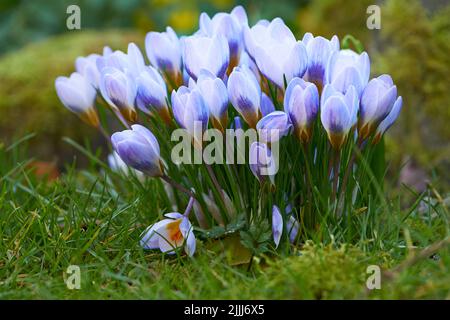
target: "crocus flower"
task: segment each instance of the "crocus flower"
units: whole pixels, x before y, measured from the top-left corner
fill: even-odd
[[[107,159],[109,167],[110,167],[112,171],[124,174],[126,176],[128,176],[132,171],[140,181],[144,181],[144,177],[143,173],[127,166],[127,164],[122,160],[117,152],[114,151],[110,154],[109,154]]]
[[[345,141],[350,130],[356,124],[359,102],[358,95],[355,88],[351,85],[347,90],[345,95],[338,91],[330,85],[326,85],[324,88],[321,99],[321,120],[322,124],[326,130],[331,144],[336,149],[340,149]]]
[[[136,79],[137,87],[136,105],[139,109],[148,114],[155,110],[166,122],[170,122],[171,119],[167,103],[167,89],[164,80],[157,70],[151,66],[147,66]]]
[[[275,204],[272,209],[272,229],[273,237],[276,247],[277,248],[279,244],[283,230],[283,219],[279,209]]]
[[[231,103],[249,125],[250,127],[255,128],[256,124],[260,117],[261,89],[254,75],[247,66],[242,66],[240,67],[235,67],[228,80],[227,87],[228,85],[228,95]]]
[[[243,51],[241,54],[240,60],[238,66],[242,67],[243,66],[247,66],[252,72],[257,80],[258,83],[262,83],[260,82],[262,81],[260,72],[257,66],[253,60],[246,51]]]
[[[98,90],[100,78],[100,73],[97,67],[97,59],[102,56],[95,54],[91,54],[85,57],[78,57],[75,61],[75,67],[76,71],[85,77],[91,84],[93,86]]]
[[[326,82],[333,85],[335,89],[343,93],[344,93],[352,84],[360,97],[364,88],[368,82],[370,74],[370,62],[369,57],[365,51],[359,55],[355,52],[349,49],[342,50],[333,52],[329,60],[326,72]]]
[[[94,106],[96,95],[96,89],[90,84],[88,80],[79,73],[75,72],[70,75],[70,77],[58,77],[55,81],[56,92],[63,105],[71,111],[76,114],[84,121],[94,127],[99,127],[99,119]]]
[[[371,80],[364,89],[361,99],[361,111],[358,131],[360,136],[364,139],[374,132],[382,120],[391,112],[397,97],[397,89],[389,75],[382,75]]]
[[[158,69],[168,78],[169,82],[173,83],[176,88],[183,83],[182,66],[182,52],[179,38],[171,27],[167,27],[165,32],[149,32],[146,36],[145,42],[146,52],[151,64]]]
[[[293,125],[296,136],[303,144],[310,140],[312,132],[312,125],[317,116],[319,108],[319,95],[317,87],[312,82],[307,82],[300,78],[294,78],[288,85],[284,99],[284,111],[288,114]]]
[[[141,71],[145,68],[145,64],[143,56],[139,48],[133,43],[129,43],[127,53],[117,50],[111,53],[107,53],[102,56],[97,58],[96,62],[97,68],[102,75],[104,69],[110,67],[117,69],[123,72],[127,71],[127,72],[135,77],[139,75]]]
[[[378,126],[372,143],[377,144],[385,132],[389,129],[396,120],[397,119],[402,108],[402,102],[403,104],[402,98],[400,95],[395,102],[393,107],[391,111]]]
[[[284,89],[284,77],[288,83],[293,77],[302,77],[307,69],[308,58],[305,46],[301,41],[297,41],[290,29],[284,23],[281,18],[276,18],[269,23],[268,21],[261,21],[251,28],[244,27],[244,38],[247,51],[256,63],[259,69],[263,75],[274,83],[280,88]]]
[[[205,13],[201,13],[199,21],[200,33],[212,37],[215,35],[221,35],[227,40],[229,49],[229,55],[230,59],[229,68],[230,72],[239,63],[240,55],[244,45],[243,42],[243,27],[248,25],[247,15],[244,8],[241,6],[237,6],[232,10],[230,14],[221,12],[214,15],[212,19]]]
[[[188,37],[183,38],[183,58],[186,70],[191,77],[195,80],[197,80],[201,70],[205,69],[220,78],[223,78],[228,67],[229,61],[229,50],[226,38],[220,35],[215,35],[211,37],[200,35],[193,35]]]
[[[188,218],[177,212],[164,214],[167,219],[164,219],[150,226],[144,233],[140,242],[141,246],[145,249],[159,249],[163,252],[174,254],[176,249],[184,245],[185,245],[185,252],[190,256],[194,255],[196,247],[196,240],[193,232],[193,228]]]
[[[275,160],[272,156],[271,150],[265,143],[257,142],[253,142],[250,147],[249,160],[251,170],[254,176],[262,183],[265,182],[267,175],[273,184],[273,178],[277,170],[276,167]]]
[[[210,118],[212,121],[212,125],[217,129],[224,131],[227,125],[228,117],[227,113],[228,103],[228,95],[227,88],[221,79],[218,78],[207,70],[202,70],[198,78],[195,86],[198,88],[209,111]]]
[[[157,140],[150,130],[140,125],[136,124],[131,126],[131,130],[126,130],[114,133],[111,137],[111,141],[114,149],[125,163],[125,164],[150,176],[155,177],[159,177],[163,175],[162,162],[160,156],[160,148]]]
[[[298,234],[300,226],[299,222],[297,220],[294,216],[295,215],[290,215],[286,223],[287,231],[289,238],[290,242],[293,243],[296,241]]]
[[[120,111],[125,119],[131,122],[135,122],[137,118],[137,114],[134,105],[136,94],[136,87],[133,76],[128,70],[122,71],[116,68],[110,67],[106,67],[102,70],[100,82],[100,92],[107,103],[113,108]]]
[[[137,76],[146,68],[144,58],[141,51],[137,45],[133,43],[129,43],[127,53],[128,67],[133,75],[136,77]]]
[[[305,33],[302,41],[306,47],[306,49],[308,56],[308,68],[305,77],[306,80],[315,84],[321,90],[325,84],[325,71],[327,67],[328,62],[331,55],[339,50],[339,41],[337,36],[333,36],[331,40],[326,39],[320,36],[315,37],[310,33]]]
[[[209,117],[209,113],[204,101],[198,89],[191,89],[182,85],[177,91],[173,91],[171,96],[172,104],[172,108],[175,120],[176,120],[180,127],[184,128],[193,139],[194,146],[201,149],[202,143],[202,134],[207,129]]]
[[[287,134],[292,126],[290,122],[289,117],[285,112],[279,111],[274,111],[261,119],[257,124],[256,128],[257,128],[260,140],[266,143],[271,143],[277,141]]]
[[[275,107],[271,99],[263,92],[262,91],[261,100],[261,108],[260,106],[262,116],[265,116],[275,111]]]

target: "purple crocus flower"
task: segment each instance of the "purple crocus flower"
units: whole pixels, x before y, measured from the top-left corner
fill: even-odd
[[[274,111],[261,119],[257,124],[256,128],[257,128],[260,140],[266,143],[272,143],[277,141],[287,134],[292,126],[290,122],[289,117],[285,112],[279,111]]]
[[[183,57],[187,73],[196,81],[202,69],[204,69],[210,72],[220,78],[224,78],[229,62],[229,51],[227,39],[221,35],[215,35],[211,37],[195,34],[196,35],[189,36],[182,39]]]
[[[238,67],[235,67],[228,80],[228,95],[231,103],[249,125],[250,127],[255,128],[256,124],[260,117],[261,93],[261,89],[254,75],[247,66],[242,66]]]
[[[205,103],[205,104],[209,111],[210,118],[212,121],[212,125],[223,132],[227,126],[228,118],[227,111],[229,102],[227,88],[222,80],[218,78],[207,70],[203,70],[202,69],[196,83],[192,85],[197,88],[201,94]]]
[[[315,37],[310,33],[305,33],[302,41],[306,47],[306,49],[308,56],[308,68],[305,77],[306,80],[313,83],[321,90],[325,84],[325,71],[327,67],[330,56],[335,52],[339,51],[339,41],[336,35],[329,40],[322,37],[321,36]]]
[[[297,41],[290,29],[284,23],[281,18],[276,18],[270,22],[264,20],[259,22],[251,28],[244,26],[244,38],[247,51],[254,61],[263,75],[270,80],[280,88],[284,89],[284,77],[288,83],[293,77],[302,77],[307,69],[308,59],[305,46],[301,41]]]
[[[157,140],[150,130],[140,125],[136,124],[131,126],[131,130],[126,130],[114,133],[111,137],[111,141],[114,149],[125,163],[127,165],[152,177],[159,177],[163,175],[163,171],[161,162],[159,145]]]
[[[134,75],[130,73],[127,68],[125,72],[113,67],[106,67],[102,69],[100,81],[100,92],[107,103],[113,108],[119,111],[125,119],[131,122],[135,122],[137,119],[137,114],[134,105],[137,90],[134,79]]]
[[[262,91],[261,100],[261,105],[260,110],[261,108],[261,113],[263,117],[275,111],[275,107],[274,104],[269,96],[263,92]]]
[[[193,138],[194,146],[201,149],[202,143],[202,134],[207,129],[209,117],[209,112],[199,90],[195,88],[191,89],[182,85],[177,91],[173,90],[171,97],[174,117],[179,126],[186,130],[189,135]]]
[[[272,209],[272,229],[273,237],[275,244],[276,248],[278,247],[281,237],[283,230],[283,219],[279,208],[278,208],[275,204]]]
[[[378,143],[381,138],[385,132],[389,129],[396,120],[398,117],[402,108],[403,101],[401,96],[399,96],[395,102],[393,107],[391,111],[385,119],[378,125],[374,138],[373,142],[374,144]]]
[[[97,67],[97,59],[102,56],[95,54],[91,54],[85,57],[78,57],[75,61],[75,67],[76,71],[85,77],[91,84],[93,86],[98,90],[100,78],[100,73]]]
[[[222,12],[218,13],[211,18],[205,13],[201,13],[199,21],[199,25],[200,29],[198,33],[211,37],[215,35],[221,35],[227,40],[229,49],[229,61],[230,61],[228,70],[231,71],[239,62],[240,56],[244,46],[243,41],[243,27],[248,25],[247,15],[244,8],[241,6],[237,6],[232,10],[230,14]]]
[[[319,108],[319,94],[316,86],[312,82],[307,82],[300,78],[294,78],[288,85],[284,99],[284,110],[289,116],[294,127],[294,131],[297,137],[301,142],[305,143],[310,140],[312,132],[312,125],[317,116]]]
[[[137,89],[136,106],[146,114],[151,114],[151,111],[155,111],[167,122],[171,121],[171,119],[167,103],[167,89],[164,80],[157,70],[151,66],[148,66],[142,71],[136,79]]]
[[[94,107],[96,96],[96,91],[89,81],[79,73],[75,72],[70,75],[70,77],[58,77],[55,81],[56,92],[59,98],[65,107],[80,117],[85,122],[95,127],[99,127],[99,119],[96,111]]]
[[[336,149],[340,149],[352,127],[356,125],[359,102],[358,95],[355,88],[351,85],[347,90],[345,95],[338,91],[331,85],[326,85],[324,88],[321,99],[321,122],[327,132],[331,145]]]
[[[251,170],[255,177],[262,183],[265,181],[268,176],[273,184],[273,178],[277,171],[275,160],[272,156],[271,150],[265,143],[257,142],[253,142],[250,147],[249,160]]]
[[[180,41],[173,29],[171,27],[167,27],[165,32],[150,32],[146,35],[145,44],[146,52],[151,64],[165,75],[169,80],[172,83],[177,87],[183,83],[182,53]]]
[[[159,249],[163,252],[174,254],[176,249],[184,245],[185,245],[185,252],[192,257],[196,249],[196,240],[193,231],[193,227],[188,218],[180,213],[176,212],[164,214],[166,218],[148,227],[144,232],[140,242],[141,246],[145,249]]]
[[[326,82],[332,85],[337,90],[343,93],[345,93],[350,86],[354,86],[360,97],[364,88],[368,82],[370,74],[370,62],[368,54],[364,52],[358,55],[357,53],[349,49],[342,50],[333,52],[329,60],[326,72]]]
[[[358,131],[360,136],[364,139],[366,138],[374,132],[380,123],[391,111],[397,98],[397,89],[390,76],[385,74],[371,80],[364,89],[361,99],[361,111]]]

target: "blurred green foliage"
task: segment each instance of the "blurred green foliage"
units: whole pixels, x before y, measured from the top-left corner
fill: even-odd
[[[131,40],[143,46],[143,34],[111,30],[99,32],[76,32],[27,46],[19,51],[6,54],[0,61],[0,109],[3,114],[0,118],[1,140],[7,140],[25,135],[30,132],[38,133],[30,150],[32,154],[51,160],[57,155],[65,154],[64,149],[69,150],[68,155],[73,154],[73,150],[68,149],[61,140],[61,136],[69,136],[78,140],[88,135],[95,142],[96,133],[66,109],[62,105],[56,95],[53,83],[58,75],[68,75],[74,71],[74,62],[76,57],[94,52],[100,53],[104,45],[108,45],[115,49],[124,49]]]
[[[398,121],[392,130],[397,142],[396,152],[400,154],[412,153],[421,163],[431,162],[433,166],[450,158],[450,128],[448,124],[450,120],[450,79],[448,75],[450,68],[450,5],[434,13],[427,11],[418,0],[389,0],[382,8],[383,19],[380,38],[377,52],[374,56],[373,74],[390,73],[398,87],[398,91],[404,98],[404,107]]]
[[[307,0],[292,0],[272,1],[246,0],[242,1],[230,0],[56,0],[3,0],[0,4],[0,53],[16,49],[33,41],[47,38],[48,36],[68,32],[66,25],[66,20],[69,15],[66,12],[68,5],[79,5],[81,13],[81,29],[92,29],[131,28],[145,32],[152,30],[162,30],[169,24],[180,34],[190,33],[197,28],[199,14],[204,11],[211,14],[224,10],[229,10],[236,5],[241,4],[247,9],[251,22],[263,18],[269,19],[278,16],[283,17],[288,24],[295,26],[297,10],[305,4]]]
[[[340,0],[322,0],[320,1],[310,1],[307,7],[302,10],[297,11],[297,18],[296,22],[297,28],[301,30],[301,33],[308,32],[330,38],[334,35],[338,35],[340,40],[347,34],[351,34],[365,44],[369,42],[371,35],[371,31],[366,28],[366,20],[368,16],[366,12],[368,6],[375,2],[372,0],[360,0],[356,1]]]

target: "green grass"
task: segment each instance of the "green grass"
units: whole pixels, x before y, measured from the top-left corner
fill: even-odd
[[[322,243],[317,239],[303,243],[297,247],[285,248],[278,253],[273,250],[255,258],[249,271],[248,265],[233,265],[233,249],[220,250],[219,240],[204,239],[197,233],[197,251],[192,259],[184,255],[164,255],[157,251],[145,251],[139,247],[139,236],[145,227],[159,219],[168,209],[169,203],[159,180],[149,179],[141,183],[136,178],[127,178],[112,172],[93,154],[89,154],[90,166],[85,170],[76,170],[73,165],[67,166],[64,175],[52,183],[35,177],[30,168],[25,147],[17,143],[13,147],[4,146],[0,147],[0,299],[253,299],[264,299],[421,298],[450,298],[450,251],[448,245],[431,258],[425,258],[403,269],[392,279],[382,279],[381,290],[366,291],[367,265],[377,264],[385,271],[394,268],[423,248],[449,236],[449,212],[433,189],[419,196],[404,188],[399,189],[400,196],[388,200],[392,219],[378,222],[379,238],[355,237],[334,237],[331,228]],[[69,265],[78,265],[81,269],[81,290],[69,290],[64,281],[64,273]],[[419,206],[419,200],[407,206],[401,203],[412,196],[416,199],[436,198],[432,204]],[[361,211],[360,228],[364,227],[368,211]]]

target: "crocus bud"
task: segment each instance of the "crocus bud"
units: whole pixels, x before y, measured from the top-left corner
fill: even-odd
[[[208,71],[202,70],[197,80],[196,86],[200,92],[207,107],[209,111],[210,118],[212,122],[213,127],[222,131],[223,132],[227,126],[228,118],[227,112],[228,104],[228,95],[227,88],[222,80],[218,78]]]
[[[403,104],[402,98],[400,95],[395,102],[393,107],[391,111],[385,119],[379,124],[374,137],[373,142],[374,144],[378,143],[381,138],[385,132],[389,129],[396,120],[398,117],[402,108],[402,102]]]
[[[256,128],[257,128],[260,140],[261,141],[267,143],[272,143],[277,141],[287,134],[292,126],[290,122],[289,117],[285,112],[279,111],[274,111],[261,119],[257,124]]]
[[[290,242],[293,243],[297,240],[298,232],[299,234],[300,225],[296,218],[292,215],[290,215],[286,223],[287,231],[289,238]]]
[[[223,78],[228,67],[229,61],[229,50],[227,41],[222,35],[215,35],[211,37],[200,35],[193,35],[188,37],[183,38],[183,58],[186,70],[191,77],[195,80],[197,80],[201,70],[204,69],[210,72],[214,75],[220,78]]]
[[[263,21],[258,23],[251,28],[244,27],[244,36],[246,48],[250,56],[253,58],[262,74],[280,88],[284,90],[284,77],[288,84],[293,77],[302,77],[307,69],[308,58],[305,46],[301,41],[297,41],[290,29],[284,24],[283,20],[279,18],[275,18],[272,22]]]
[[[278,247],[281,237],[283,230],[283,219],[279,208],[278,208],[275,204],[272,209],[272,229],[273,237],[275,244],[276,248]]]
[[[254,75],[247,66],[242,66],[240,67],[235,67],[228,80],[227,87],[228,85],[228,95],[231,103],[249,125],[250,127],[255,128],[256,124],[260,117],[261,89]]]
[[[136,80],[137,86],[136,106],[145,113],[151,114],[151,111],[155,111],[161,116],[164,121],[169,122],[171,121],[169,110],[167,104],[167,89],[164,80],[155,68],[148,66],[140,73]]]
[[[261,108],[261,113],[263,117],[275,111],[275,107],[271,99],[263,92],[262,91],[261,100],[261,105],[260,110]]]
[[[165,214],[166,219],[164,219],[150,226],[143,234],[140,243],[144,249],[159,249],[163,252],[174,254],[176,249],[184,245],[185,245],[185,252],[190,256],[194,255],[196,248],[196,240],[193,231],[193,227],[188,218],[177,212]]]
[[[100,82],[101,80],[101,75],[104,69],[108,67],[112,67],[122,71],[126,69],[129,69],[129,63],[127,54],[121,51],[117,50],[117,51],[107,53],[107,54],[97,58],[96,63],[98,71],[99,69],[100,75]]]
[[[59,98],[65,107],[79,116],[84,121],[94,127],[99,127],[99,119],[94,106],[96,95],[96,89],[90,84],[88,80],[79,73],[75,72],[69,78],[65,77],[58,77],[55,81],[56,92]]]
[[[364,88],[368,82],[370,74],[370,62],[369,57],[365,51],[359,55],[355,52],[349,49],[343,49],[345,50],[335,51],[330,57],[326,71],[326,82],[332,85],[337,90],[345,94],[350,85],[354,86],[360,97]]]
[[[352,86],[349,87],[345,95],[338,91],[330,85],[325,85],[322,95],[321,108],[321,122],[327,132],[331,145],[336,149],[340,149],[344,143],[350,130],[356,124],[359,102],[358,95],[355,88]]]
[[[119,111],[125,119],[131,122],[135,122],[137,119],[137,114],[134,105],[136,94],[136,86],[133,79],[133,75],[127,70],[123,71],[112,67],[105,67],[102,71],[100,82],[100,92],[107,103],[113,108]]]
[[[78,57],[75,61],[75,67],[76,71],[82,75],[86,79],[92,84],[97,90],[99,86],[100,77],[100,73],[97,67],[97,62],[96,64],[97,59],[102,56],[95,54],[91,54],[85,57]]]
[[[337,36],[333,36],[331,40],[326,39],[320,36],[315,37],[310,33],[305,33],[302,41],[305,45],[308,56],[308,68],[305,77],[306,80],[313,83],[321,90],[325,84],[325,71],[327,67],[328,61],[331,55],[335,52],[339,51],[339,41]]]
[[[131,172],[132,173],[135,174],[137,178],[141,181],[145,181],[145,177],[142,172],[136,170],[127,166],[125,162],[121,159],[117,152],[113,151],[112,153],[108,155],[107,160],[108,160],[108,164],[112,171],[124,174],[125,176],[129,176]]]
[[[296,136],[303,143],[308,143],[312,134],[312,126],[317,116],[319,108],[319,94],[316,86],[312,82],[307,82],[300,78],[294,78],[288,85],[284,99],[284,111],[288,114],[293,125]]]
[[[162,162],[161,162],[159,145],[157,140],[150,130],[140,125],[131,125],[131,130],[126,130],[114,133],[111,137],[111,141],[114,149],[125,163],[125,164],[150,176],[155,177],[159,177],[163,175]]]
[[[128,68],[133,75],[135,77],[136,77],[146,68],[144,59],[140,49],[139,48],[136,44],[132,43],[131,42],[128,46],[127,55],[127,60]]]
[[[377,78],[372,79],[365,88],[361,97],[361,109],[358,133],[364,139],[373,133],[382,120],[390,113],[397,97],[397,89],[389,75],[382,75]]]
[[[176,34],[171,27],[167,27],[165,32],[149,32],[146,37],[145,42],[146,52],[151,64],[162,72],[174,86],[174,89],[179,87],[183,83],[182,64],[182,53],[180,41]]]
[[[193,139],[194,145],[196,148],[201,149],[202,143],[202,133],[206,130],[208,125],[209,113],[204,101],[198,89],[192,89],[182,86],[177,91],[173,91],[171,96],[173,113],[176,121],[180,127],[184,128]]]
[[[277,170],[276,167],[275,160],[272,156],[270,148],[264,143],[257,142],[253,142],[250,148],[249,158],[250,168],[255,177],[262,183],[269,177],[270,181],[273,183],[274,176]]]
[[[228,70],[231,72],[234,67],[238,65],[241,52],[243,48],[243,27],[248,25],[247,15],[244,8],[241,6],[237,6],[232,10],[230,14],[221,12],[214,15],[212,19],[205,13],[201,13],[199,23],[200,33],[210,36],[219,35],[223,36],[228,42],[230,62]]]

